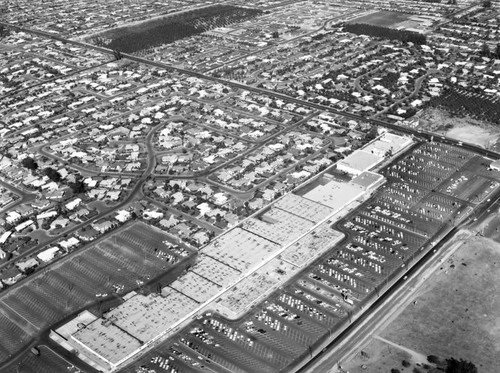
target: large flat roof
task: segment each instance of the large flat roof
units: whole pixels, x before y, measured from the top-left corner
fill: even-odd
[[[140,341],[118,327],[110,323],[103,322],[102,319],[97,319],[86,327],[75,332],[71,337],[80,342],[109,362],[116,364],[141,347]]]
[[[274,252],[278,250],[280,246],[262,237],[240,228],[234,228],[225,234],[218,237],[204,248],[200,251],[220,261],[241,272],[244,272],[267,258]]]
[[[212,297],[216,294],[222,289],[221,286],[214,283],[204,278],[192,271],[189,271],[184,275],[180,277],[169,286],[174,289],[186,295],[191,298],[197,302],[202,303],[206,301]]]
[[[202,254],[199,255],[200,260],[191,268],[191,271],[196,273],[213,282],[223,287],[228,284],[233,282],[241,273],[241,272],[209,256]]]
[[[154,338],[169,328],[184,316],[197,307],[198,303],[191,299],[187,296],[167,287],[162,289],[162,295],[152,294],[145,296],[141,294],[137,294],[106,314],[105,318],[120,328],[141,341],[146,342]]]
[[[313,201],[294,194],[293,193],[289,193],[275,203],[274,206],[281,209],[298,216],[316,223],[324,219],[331,214],[333,210],[331,208]]]
[[[280,257],[287,261],[292,263],[299,267],[303,267],[313,258],[317,258],[324,252],[335,245],[338,241],[344,237],[344,234],[336,230],[331,227],[332,223],[324,222],[311,232],[302,237],[282,253]]]
[[[98,317],[86,310],[77,315],[78,316],[56,329],[57,333],[67,339],[73,334],[77,332],[82,326],[85,326],[95,321]]]
[[[364,188],[359,185],[351,183],[352,182],[344,183],[333,180],[324,185],[319,185],[304,195],[304,197],[325,205],[330,207],[337,212],[356,199],[365,193]]]
[[[280,245],[284,245],[292,241],[304,233],[315,224],[309,220],[304,219],[298,216],[277,208],[273,207],[258,218],[250,218],[244,221],[242,225],[244,229],[256,234]]]
[[[349,155],[344,159],[338,162],[337,168],[343,170],[351,170],[360,173],[367,170],[371,169],[383,160],[383,156],[376,155],[371,153],[364,150],[357,150]]]
[[[367,145],[363,149],[363,151],[381,156],[383,156],[390,150],[392,154],[396,154],[402,149],[412,143],[412,138],[405,136],[401,136],[391,133],[385,133],[378,139]]]
[[[379,182],[385,178],[381,175],[370,171],[366,171],[352,179],[352,183],[359,185],[365,188],[366,189]]]
[[[299,268],[292,264],[279,260],[281,259],[274,258],[249,276],[248,276],[238,283],[216,300],[214,307],[219,306],[226,310],[227,316],[235,318],[246,312],[253,302],[257,301],[271,291],[272,291],[274,286],[280,284],[292,274],[296,272]]]

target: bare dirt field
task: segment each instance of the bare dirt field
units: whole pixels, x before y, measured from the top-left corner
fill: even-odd
[[[413,302],[393,321],[383,330],[379,332],[380,338],[375,336],[363,350],[367,355],[358,354],[343,368],[351,373],[356,372],[389,372],[393,367],[403,372],[412,372],[414,368],[422,372],[428,371],[415,364],[427,362],[422,360],[424,356],[435,355],[443,359],[452,357],[473,362],[481,373],[497,373],[500,359],[500,285],[500,244],[488,238],[473,237],[463,245],[428,279],[417,293]],[[412,364],[406,368],[402,366],[403,358]]]
[[[466,117],[462,118],[452,117],[443,110],[434,108],[427,109],[419,116],[420,120],[419,128],[438,133],[457,140],[477,145],[487,149],[496,150],[493,148],[498,147],[497,143],[500,137],[500,129],[490,124],[472,118]]]
[[[377,12],[351,20],[349,23],[360,23],[367,24],[384,27],[393,25],[407,20],[411,16],[408,14],[396,12],[385,11]]]
[[[373,338],[370,343],[354,356],[348,364],[343,364],[343,368],[350,373],[362,373],[366,372],[375,373],[389,373],[393,369],[398,369],[402,372],[405,371],[402,362],[406,361],[411,364],[411,366],[416,367],[415,360],[412,356],[412,354],[404,349],[398,348],[392,344],[377,338]],[[411,369],[407,368],[410,373]]]
[[[498,214],[493,216],[484,225],[483,234],[488,237],[494,240],[495,241],[500,243],[500,217]]]

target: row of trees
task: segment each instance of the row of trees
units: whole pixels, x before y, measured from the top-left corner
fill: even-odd
[[[422,369],[415,367],[413,371],[415,373],[421,373],[428,372],[441,371],[447,373],[478,373],[477,367],[471,362],[461,359],[459,360],[452,357],[448,359],[442,360],[436,356],[430,354],[427,358],[428,362],[437,366],[435,368],[427,364],[423,364]],[[411,366],[410,362],[404,359],[402,362],[403,367],[407,368]],[[402,373],[398,368],[392,368],[390,372],[393,373]]]
[[[355,23],[353,24],[344,24],[344,31],[350,32],[359,35],[365,35],[387,39],[394,40],[398,40],[404,42],[411,42],[419,45],[426,44],[427,40],[425,35],[415,32],[404,30],[399,30],[386,27],[372,25],[368,24]]]

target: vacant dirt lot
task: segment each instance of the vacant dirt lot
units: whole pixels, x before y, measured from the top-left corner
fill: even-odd
[[[420,116],[420,123],[419,128],[438,133],[457,140],[477,145],[487,149],[495,150],[500,136],[500,132],[499,128],[475,119],[466,117],[462,118],[452,117],[442,109],[430,108],[424,111]]]
[[[415,296],[414,300],[398,317],[376,336],[348,362],[343,364],[343,368],[350,373],[375,372],[389,372],[393,367],[403,372],[412,372],[415,367],[422,372],[427,372],[421,366],[426,363],[426,355],[435,355],[444,359],[451,357],[472,361],[481,373],[497,373],[500,359],[500,281],[500,244],[488,238],[472,237],[469,242],[461,246],[424,284]],[[402,360],[407,360],[411,365],[406,368],[402,366]]]
[[[350,23],[361,23],[384,27],[393,25],[399,23],[408,19],[410,15],[404,13],[385,11],[377,12],[351,20]]]

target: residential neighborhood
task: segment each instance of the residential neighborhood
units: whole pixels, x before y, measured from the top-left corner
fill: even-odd
[[[181,372],[351,372],[391,370],[367,336],[407,352],[411,343],[376,331],[388,326],[367,316],[385,308],[403,313],[411,299],[397,296],[407,283],[413,296],[439,265],[449,259],[455,244],[478,236],[495,242],[500,184],[500,2],[463,0],[345,1],[307,0],[232,0],[222,3],[198,0],[145,1],[19,0],[0,4],[0,336],[0,370],[4,372],[122,372],[126,373]],[[442,349],[428,368],[414,356],[433,356],[420,343],[403,365],[421,373],[444,370],[451,359]],[[489,369],[497,356],[481,358],[460,348],[454,357]],[[370,329],[351,335],[349,325],[356,321]],[[347,344],[345,356],[330,347],[341,340]],[[472,322],[456,332],[473,328]]]

